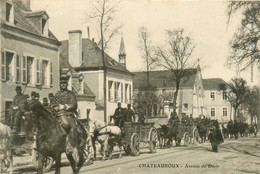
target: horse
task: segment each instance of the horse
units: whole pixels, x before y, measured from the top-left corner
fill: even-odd
[[[11,128],[8,126],[1,123],[0,124],[0,149],[1,153],[0,160],[0,173],[6,172],[9,168],[9,173],[12,174],[13,172],[13,159],[11,151],[11,141],[12,135]]]
[[[86,144],[85,140],[87,139],[86,131],[82,125],[79,122],[77,126],[77,131],[75,132],[70,131],[67,138],[72,138],[72,136],[77,138],[72,145],[74,148],[72,153],[66,153],[67,137],[66,133],[61,126],[58,120],[55,112],[48,110],[38,101],[35,101],[29,104],[33,114],[29,114],[29,116],[34,117],[28,120],[33,120],[36,126],[37,130],[37,140],[36,138],[37,146],[35,149],[38,153],[38,165],[37,174],[43,174],[43,169],[44,159],[49,156],[53,158],[55,162],[56,167],[55,174],[60,174],[61,160],[61,154],[65,152],[68,159],[70,163],[72,168],[73,174],[78,174],[85,161],[84,155],[84,151]]]
[[[181,140],[181,138],[179,134],[178,133],[178,123],[175,123],[171,125],[167,124],[169,125],[160,125],[161,127],[159,132],[160,132],[159,138],[160,142],[160,147],[162,148],[169,147],[173,146],[172,145],[173,138],[175,140],[176,144],[176,146],[180,146]]]
[[[101,148],[100,151],[102,156],[102,160],[106,160],[107,159],[107,155],[109,155],[109,159],[112,159],[113,152],[114,142],[117,142],[120,151],[119,158],[122,158],[121,149],[122,151],[122,140],[121,129],[117,126],[111,126],[104,124],[106,123],[98,120],[96,121],[89,121],[88,125],[89,129],[89,132],[92,137],[92,144],[94,152],[94,159],[96,159],[96,147],[95,142],[97,141],[101,144]]]
[[[258,133],[257,126],[256,124],[251,124],[249,131],[249,135],[254,134],[255,138],[257,135],[257,131]]]
[[[206,141],[207,133],[207,128],[201,123],[197,125],[198,133],[199,131],[199,136],[201,140],[200,143],[204,143]]]

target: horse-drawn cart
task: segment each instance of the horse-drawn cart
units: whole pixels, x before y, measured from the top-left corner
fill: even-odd
[[[142,123],[144,124],[133,122],[125,122],[123,127],[122,130],[122,141],[126,154],[130,154],[135,156],[139,155],[140,145],[140,143],[148,144],[151,153],[155,153],[156,151],[156,146],[158,139],[157,135],[157,131],[155,127],[154,128],[154,123]]]

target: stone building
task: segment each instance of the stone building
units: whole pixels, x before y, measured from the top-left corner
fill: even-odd
[[[39,11],[35,12],[30,9],[30,0],[0,0],[0,38],[1,60],[1,70],[0,93],[0,101],[1,119],[6,121],[8,124],[8,119],[6,113],[15,95],[15,85],[21,85],[24,93],[29,94],[33,91],[40,93],[40,100],[45,97],[47,97],[50,92],[54,93],[58,91],[59,71],[59,49],[60,43],[54,35],[49,29],[49,17],[46,11]]]
[[[204,95],[205,95],[204,102],[207,112],[204,114],[208,117],[212,119],[216,119],[220,122],[226,123],[233,118],[232,108],[228,100],[227,96],[227,92],[219,90],[219,85],[227,82],[220,78],[211,78],[209,79],[203,79]]]
[[[108,121],[110,116],[114,114],[118,102],[122,103],[122,107],[126,107],[127,103],[131,103],[131,99],[133,88],[133,74],[127,70],[126,65],[126,56],[124,42],[122,37],[119,52],[119,57],[117,61],[105,53],[105,65],[103,67],[102,55],[102,51],[94,41],[87,38],[82,38],[82,32],[79,30],[75,30],[73,31],[69,31],[69,40],[62,41],[61,52],[62,58],[68,61],[77,73],[81,73],[84,77],[84,83],[86,83],[96,97],[95,100],[95,109],[92,113],[95,120],[99,120]],[[106,95],[107,100],[104,102],[104,67],[106,71]],[[104,118],[104,110],[106,106],[106,115]]]

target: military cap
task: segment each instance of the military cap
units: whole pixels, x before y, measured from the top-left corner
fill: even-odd
[[[60,82],[68,82],[68,76],[64,74],[63,73],[60,77]]]
[[[54,97],[54,94],[53,93],[49,93],[48,96],[49,97]]]
[[[21,86],[16,86],[15,90],[22,90]]]
[[[40,97],[39,93],[35,93],[34,97]]]
[[[35,96],[36,92],[34,91],[32,91],[31,94],[31,96]]]
[[[45,96],[45,98],[43,98],[43,102],[48,102],[48,100]]]

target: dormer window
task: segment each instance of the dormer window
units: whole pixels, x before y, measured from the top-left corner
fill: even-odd
[[[47,36],[48,30],[47,23],[47,19],[42,18],[42,29],[41,27],[42,35],[43,35]]]
[[[6,2],[6,21],[9,22],[13,22],[14,21],[13,8],[13,4],[9,3],[11,2]]]

